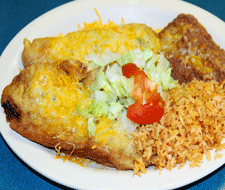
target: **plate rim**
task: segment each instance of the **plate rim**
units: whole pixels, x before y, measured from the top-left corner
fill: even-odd
[[[6,47],[2,53],[1,57],[0,58],[0,69],[4,66],[2,63],[6,58],[7,51],[9,51],[15,43],[21,42],[24,37],[24,33],[28,33],[29,34],[33,29],[33,25],[37,25],[45,19],[54,13],[55,15],[59,10],[60,9],[66,9],[64,8],[69,7],[73,4],[79,5],[84,4],[84,2],[90,1],[91,0],[78,0],[80,1],[75,1],[69,2],[53,9],[45,13],[37,18],[31,22],[20,31],[10,42]],[[12,144],[7,138],[5,131],[0,128],[0,132],[5,141],[8,145],[18,157],[22,160],[29,166],[39,173],[54,181],[55,181],[54,178],[53,178],[46,173],[43,174],[43,171],[39,171],[39,169],[33,166],[30,162],[23,158],[17,150],[15,150]],[[225,29],[225,25],[223,21],[212,14],[208,12],[201,8],[197,7],[198,6],[183,1],[177,0],[170,0],[170,2],[178,2],[176,3],[181,4],[185,3],[188,6],[194,7],[194,9],[198,9],[200,12],[211,16],[208,17],[213,17],[218,22],[216,23],[220,23],[222,22],[224,26],[223,26]],[[182,184],[177,184],[174,186],[169,186],[172,188],[177,188],[191,183],[207,175],[220,167],[224,164],[224,160],[222,164],[222,162],[217,165],[215,169],[210,170],[205,174],[199,176],[198,179],[190,179],[188,183]],[[123,3],[131,5],[133,5],[146,2],[145,0],[128,0],[121,2]],[[56,182],[72,188],[76,188],[78,187],[71,186],[62,181],[60,182],[56,181]],[[90,188],[90,186],[84,187],[86,186],[81,186],[77,188],[91,189]],[[160,0],[157,2],[169,2],[168,0]],[[18,54],[18,51],[15,49],[13,49],[13,53]],[[103,2],[100,0],[92,0],[92,2]],[[113,2],[118,3],[122,1],[117,0]],[[21,44],[20,48],[23,45]]]

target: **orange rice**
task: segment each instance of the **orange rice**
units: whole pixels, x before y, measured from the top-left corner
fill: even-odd
[[[136,149],[145,161],[155,166],[155,169],[161,170],[165,168],[170,170],[179,165],[179,169],[189,161],[190,163],[190,167],[199,167],[203,159],[203,154],[206,154],[207,161],[211,159],[210,150],[214,149],[218,151],[225,149],[225,143],[221,143],[225,136],[225,81],[221,83],[214,81],[203,82],[203,81],[194,80],[188,84],[183,84],[175,88],[168,91],[165,95],[166,102],[164,115],[159,123],[155,123],[147,126],[141,126],[133,133],[134,139],[133,143]],[[138,166],[134,170],[134,174],[138,174]],[[221,155],[216,156],[221,158]]]

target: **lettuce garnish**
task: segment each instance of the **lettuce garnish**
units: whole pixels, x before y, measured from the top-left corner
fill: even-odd
[[[125,117],[128,106],[134,103],[134,100],[131,95],[132,90],[134,86],[133,76],[129,79],[122,75],[122,66],[128,63],[135,63],[139,68],[143,69],[148,76],[152,81],[155,81],[159,84],[161,93],[166,91],[177,86],[178,82],[171,77],[171,69],[169,66],[169,62],[162,53],[156,55],[149,49],[151,48],[147,48],[143,51],[139,50],[141,49],[130,50],[121,55],[117,53],[113,53],[107,50],[102,56],[93,53],[86,56],[86,60],[91,61],[89,62],[99,68],[95,81],[90,85],[91,97],[92,100],[90,104],[81,109],[78,105],[78,110],[80,114],[88,118],[88,129],[90,134],[94,136],[95,132],[95,120],[107,115],[111,119],[117,119],[123,128],[126,125],[133,126],[137,125],[131,125],[131,121]]]

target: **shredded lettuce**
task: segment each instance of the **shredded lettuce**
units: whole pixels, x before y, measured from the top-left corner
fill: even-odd
[[[88,121],[88,131],[91,136],[95,136],[96,126],[95,128],[94,118],[92,117],[93,118],[89,118]]]
[[[108,66],[105,72],[103,68],[100,69],[97,74],[96,80],[91,84],[90,89],[93,95],[95,92],[100,90],[105,92],[111,99],[109,100],[115,101],[119,98],[123,98],[129,96],[130,96],[133,87],[133,83],[132,80],[128,79],[124,76],[122,75],[122,71],[120,66],[116,63],[111,66]]]
[[[96,78],[96,80],[91,84],[90,89],[92,93],[93,94],[96,90],[100,90],[100,89],[105,91],[108,92],[112,92],[113,90],[112,86],[111,86],[109,81],[107,79],[104,72],[104,68],[102,66],[98,72]]]
[[[116,119],[121,111],[122,111],[123,107],[123,105],[122,105],[118,102],[113,102],[110,104],[109,115],[108,115],[110,119]]]
[[[79,113],[81,115],[87,118],[93,117],[93,115],[91,114],[94,109],[94,100],[92,99],[89,104],[86,105],[86,102],[87,101],[83,101],[79,102],[78,106],[77,104],[77,110]],[[82,106],[85,104],[86,106]]]
[[[145,66],[145,62],[151,58],[153,54],[153,52],[149,49],[151,48],[147,48],[143,51],[142,51],[138,48],[134,50],[130,50],[126,52],[122,55],[120,59],[117,60],[118,64],[121,66],[122,66],[128,63],[132,63],[131,62],[136,64],[139,68],[143,69]]]
[[[91,84],[89,88],[91,92],[91,97],[92,101],[82,109],[80,105],[78,105],[78,110],[80,114],[88,118],[88,130],[91,135],[95,135],[95,127],[94,120],[102,117],[107,116],[111,119],[116,119],[120,123],[121,127],[125,128],[130,125],[133,130],[138,125],[130,121],[126,116],[126,111],[129,106],[135,102],[131,94],[134,87],[134,81],[133,77],[127,79],[122,73],[122,66],[126,64],[131,62],[136,64],[139,68],[143,69],[152,81],[156,81],[159,85],[158,88],[162,96],[165,91],[174,87],[179,83],[171,77],[171,68],[169,68],[169,61],[161,54],[156,55],[152,52],[150,48],[146,48],[143,52],[138,47],[137,49],[128,51],[121,55],[117,53],[113,53],[108,50],[100,55],[92,53],[86,56],[85,59],[91,63],[93,68],[98,67],[99,69],[95,81]]]
[[[102,102],[100,103],[95,101],[94,104],[94,108],[92,112],[91,113],[94,117],[98,118],[108,115],[109,109],[110,108],[108,104],[106,102]]]
[[[123,111],[118,115],[117,120],[119,123],[121,127],[122,128],[126,130],[130,133],[132,133],[136,128],[139,124],[135,123],[128,119],[126,115],[127,115],[127,111],[125,110]]]
[[[108,67],[105,73],[105,74],[107,78],[110,82],[115,91],[116,91],[117,97],[126,97],[130,95],[131,91],[130,80],[129,80],[124,76],[122,75],[122,71],[121,67],[117,64],[113,64],[113,65]]]
[[[135,56],[135,53],[131,50],[129,50],[125,52],[120,58],[119,60],[118,58],[118,62],[120,66],[122,66],[128,63],[132,62]]]
[[[143,50],[143,54],[145,62],[147,62],[151,57],[152,59],[153,53],[150,48],[146,47],[148,48],[145,48],[144,52]]]
[[[169,68],[169,61],[165,58],[163,54],[162,53],[159,55],[153,55],[151,59],[146,62],[145,68],[144,70],[145,72],[149,77],[152,81],[156,81],[158,84],[162,86],[162,90],[165,91],[172,88],[176,87],[178,83],[178,81],[174,80],[171,75],[171,68]]]
[[[81,112],[82,114],[87,116],[88,117],[92,117],[99,118],[103,116],[107,116],[111,119],[116,119],[125,107],[128,107],[129,102],[132,102],[131,92],[133,88],[133,81],[123,76],[122,73],[121,67],[116,63],[115,64],[108,66],[105,72],[103,67],[99,70],[97,74],[96,79],[91,85],[90,88],[93,100],[92,105],[87,106],[87,108],[83,109]],[[90,109],[93,108],[95,109]]]
[[[97,65],[98,66],[104,67],[105,66],[111,63],[121,57],[121,54],[117,53],[109,52],[111,51],[107,49],[107,50],[102,53],[101,55],[93,53],[91,53],[85,56],[85,60],[90,61]]]

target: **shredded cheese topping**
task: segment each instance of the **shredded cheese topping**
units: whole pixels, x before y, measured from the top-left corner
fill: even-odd
[[[27,63],[27,65],[40,62],[51,62],[63,60],[74,59],[79,60],[88,64],[88,62],[85,62],[85,56],[92,53],[101,54],[108,50],[114,53],[118,53],[122,54],[128,50],[131,50],[139,48],[143,51],[147,46],[155,52],[159,50],[160,46],[160,42],[156,35],[156,32],[149,27],[143,24],[125,24],[123,17],[121,24],[117,24],[109,19],[107,24],[103,24],[102,20],[99,14],[95,8],[96,14],[97,14],[99,19],[91,23],[84,23],[83,28],[79,23],[78,26],[79,30],[74,32],[69,33],[64,36],[60,35],[55,37],[43,38],[34,39],[31,44],[26,38],[24,41],[24,50],[23,55],[27,58],[23,58]],[[29,55],[29,57],[25,56]]]

